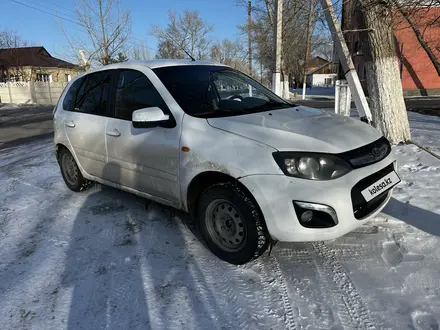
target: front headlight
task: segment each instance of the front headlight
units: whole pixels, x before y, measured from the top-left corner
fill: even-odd
[[[342,159],[336,156],[328,154],[309,153],[297,152],[275,152],[273,155],[275,160],[286,175],[307,179],[316,180],[330,180],[338,178],[346,174],[352,170],[351,166]]]

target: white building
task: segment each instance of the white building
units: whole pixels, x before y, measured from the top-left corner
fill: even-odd
[[[328,61],[317,68],[314,68],[307,73],[307,83],[308,87],[330,87],[334,86],[337,76],[337,64]]]

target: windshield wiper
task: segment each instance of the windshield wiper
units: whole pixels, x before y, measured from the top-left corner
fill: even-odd
[[[234,112],[234,110],[228,109],[217,109],[219,110],[203,112],[193,114],[197,117],[208,118],[223,117],[232,115],[237,113]]]
[[[259,111],[259,112],[263,111],[276,110],[276,109],[289,108],[293,106],[291,105],[286,103],[276,102],[268,102],[260,106],[251,109],[249,110],[255,111]]]

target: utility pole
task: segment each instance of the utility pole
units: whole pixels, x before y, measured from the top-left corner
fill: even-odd
[[[350,116],[351,100],[351,93],[340,61],[339,60],[338,70],[338,74],[335,89],[335,113],[340,114],[346,116]],[[342,31],[346,31],[350,25],[352,9],[352,0],[346,0],[341,3],[342,7],[341,24]],[[344,41],[345,39],[346,34],[344,36]]]
[[[272,91],[277,95],[281,97],[282,96],[281,89],[281,65],[282,43],[282,20],[283,0],[277,0],[276,10],[275,33],[275,42],[276,40],[275,49],[275,67],[272,78]]]
[[[252,39],[251,41],[252,36],[251,31],[252,27],[251,6],[251,1],[248,1],[248,58],[249,64],[248,62],[249,68],[249,75],[252,76]]]
[[[315,0],[310,0],[310,4],[308,16],[308,25],[307,29],[306,46],[306,50],[304,59],[303,74],[303,84],[302,99],[304,100],[306,96],[306,91],[307,69],[307,63],[310,57],[310,48],[311,40],[312,28],[313,20],[314,4]]]
[[[356,71],[342,32],[341,27],[338,21],[333,7],[332,0],[321,0],[321,2],[328,24],[333,36],[337,53],[351,91],[353,95],[356,106],[362,121],[370,123],[372,119],[370,109],[368,104],[358,76]]]

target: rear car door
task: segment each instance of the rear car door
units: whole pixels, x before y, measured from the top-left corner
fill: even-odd
[[[106,133],[109,175],[108,180],[172,202],[178,202],[180,198],[180,186],[178,182],[180,125],[172,128],[157,127],[147,128],[134,128],[131,121],[133,111],[144,108],[153,107],[158,107],[173,120],[175,120],[167,105],[153,84],[143,72],[131,69],[119,70],[119,75],[116,85],[114,106],[115,110],[114,118],[108,118]]]
[[[105,144],[105,130],[107,119],[111,114],[110,99],[110,90],[112,79],[111,71],[99,71],[101,72],[92,73],[81,78],[81,82],[76,81],[72,87],[77,88],[75,97],[70,106],[72,108],[66,114],[64,121],[64,128],[72,149],[79,163],[88,174],[102,178],[102,173],[107,160]]]

